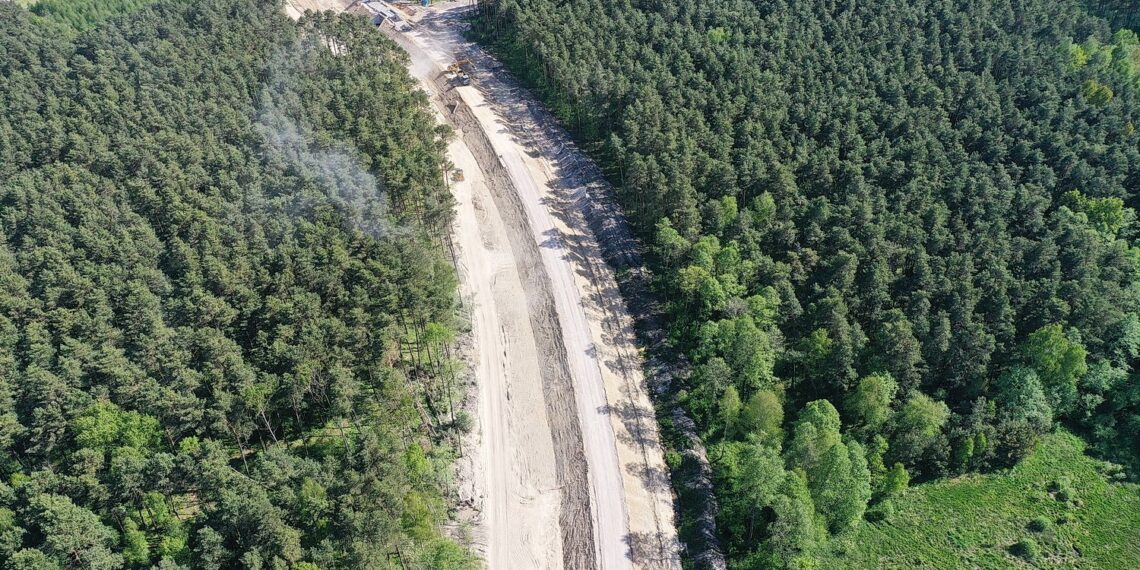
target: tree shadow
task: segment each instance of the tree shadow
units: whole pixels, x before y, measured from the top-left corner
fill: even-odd
[[[669,491],[671,483],[668,472],[665,468],[649,466],[643,463],[636,462],[626,463],[625,468],[631,473],[636,474],[643,482],[647,488],[653,491]]]
[[[628,445],[639,446],[651,446],[660,444],[655,431],[644,428],[650,421],[654,421],[654,410],[637,406],[629,402],[622,402],[617,404],[608,404],[599,408],[599,413],[606,415],[615,414],[625,427],[625,433],[617,434],[618,440]]]
[[[653,533],[630,533],[623,539],[627,545],[629,558],[643,568],[656,570],[661,569],[672,569],[681,567],[680,552],[676,542],[664,533],[655,532]]]

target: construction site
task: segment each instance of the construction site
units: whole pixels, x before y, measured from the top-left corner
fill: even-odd
[[[680,551],[674,521],[674,503],[633,321],[608,260],[636,254],[634,243],[599,169],[573,143],[554,118],[491,56],[463,37],[470,3],[394,4],[380,1],[290,0],[286,9],[296,18],[306,10],[340,10],[365,16],[409,54],[409,70],[430,97],[439,122],[451,126],[456,135],[448,147],[451,187],[457,206],[454,240],[463,301],[471,324],[468,409],[478,420],[474,439],[466,440],[458,466],[459,527],[490,568],[680,568]]]

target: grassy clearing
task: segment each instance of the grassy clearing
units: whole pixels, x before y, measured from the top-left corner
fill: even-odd
[[[1103,472],[1106,464],[1084,454],[1085,443],[1073,434],[1059,432],[1045,437],[1034,454],[1016,467],[1003,473],[970,476],[916,487],[895,502],[897,511],[884,522],[862,524],[822,561],[821,568],[1140,568],[1140,486],[1110,483]]]

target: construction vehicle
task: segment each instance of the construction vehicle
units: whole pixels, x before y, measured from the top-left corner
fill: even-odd
[[[474,70],[474,63],[469,58],[463,57],[453,62],[447,69],[447,73],[458,74],[468,72]]]
[[[455,168],[452,172],[452,181],[456,182],[460,182],[464,180],[464,174],[463,170],[459,168]]]
[[[471,81],[471,74],[475,69],[474,62],[464,54],[460,54],[454,62],[449,65],[446,71],[452,78],[462,85],[470,85]]]

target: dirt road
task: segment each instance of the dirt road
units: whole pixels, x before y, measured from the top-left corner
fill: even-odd
[[[509,79],[493,60],[461,38],[461,23],[447,9],[430,11],[406,37],[420,50],[410,50],[417,68],[425,57],[442,68],[463,52],[477,62],[474,85],[454,89],[490,142],[500,166],[506,170],[530,228],[530,237],[539,244],[541,261],[552,290],[587,462],[591,530],[595,553],[592,568],[674,567],[678,564],[671,496],[649,397],[645,392],[640,359],[629,317],[610,268],[602,260],[599,248],[584,218],[582,205],[602,182],[582,167],[588,162],[540,105]],[[497,523],[488,519],[488,561],[493,568],[510,567],[512,559],[499,559],[495,554],[507,546],[495,538]],[[493,464],[493,455],[486,455],[484,465]],[[571,545],[563,528],[564,548]],[[488,503],[497,500],[488,492]]]
[[[490,567],[553,566],[613,568],[679,566],[670,490],[630,319],[613,277],[583,216],[582,204],[601,181],[584,174],[586,160],[552,119],[485,54],[462,39],[460,19],[446,8],[427,11],[411,33],[393,34],[410,52],[413,71],[433,93],[446,90],[435,75],[461,52],[477,62],[473,86],[451,88],[452,107],[475,121],[464,128],[482,131],[462,137],[485,173],[506,173],[508,180],[490,180],[486,190],[496,205],[518,266],[539,269],[536,283],[523,278],[529,296],[551,296],[554,309],[528,298],[533,333],[553,316],[556,338],[511,344],[521,355],[533,346],[546,366],[539,377],[519,377],[480,368],[480,424],[484,439],[476,472],[482,476],[486,556]],[[519,477],[518,473],[537,474],[540,458],[554,451],[556,480],[561,490],[559,500],[523,501],[511,487],[542,489],[533,478]],[[557,561],[555,544],[522,543],[511,529],[526,525],[518,513],[535,520],[554,520],[554,506],[558,506],[562,559]],[[514,387],[541,382],[546,405],[491,402],[497,385]],[[538,424],[544,406],[553,450],[546,448],[547,437],[515,442],[519,427],[511,418],[527,418],[526,431],[546,432]],[[479,357],[498,350],[500,341],[475,331]],[[576,486],[581,486],[579,458],[585,458],[586,498]],[[549,378],[569,370],[568,392],[550,389],[566,383],[566,378]],[[482,265],[479,251],[461,254],[471,263]],[[520,460],[531,468],[523,471],[513,465]],[[588,518],[583,516],[583,497],[588,501]],[[554,537],[555,525],[542,525]],[[468,222],[459,211],[460,229]],[[461,249],[472,242],[460,238]]]
[[[462,294],[471,313],[478,432],[459,468],[467,474],[459,492],[477,510],[475,540],[490,568],[675,568],[680,566],[669,485],[631,318],[583,212],[604,189],[600,175],[552,118],[487,55],[463,39],[457,3],[445,3],[427,10],[415,9],[415,28],[407,32],[384,31],[410,53],[410,70],[428,92],[441,120],[457,128],[458,138],[449,145],[449,158],[465,175],[452,189],[457,205],[455,236]],[[472,86],[449,86],[440,73],[460,52],[476,60],[477,69]],[[290,0],[294,7],[344,8],[349,2],[338,0]]]
[[[464,459],[475,483],[469,492],[482,518],[477,537],[491,568],[522,567],[545,568],[561,566],[563,559],[561,535],[553,530],[559,528],[559,479],[555,471],[555,450],[545,406],[539,352],[531,322],[523,273],[518,268],[510,236],[513,228],[508,227],[473,154],[460,137],[449,146],[449,157],[464,173],[464,180],[452,186],[458,209],[454,240],[460,244],[458,258],[464,297],[471,310],[480,440],[477,453]]]

